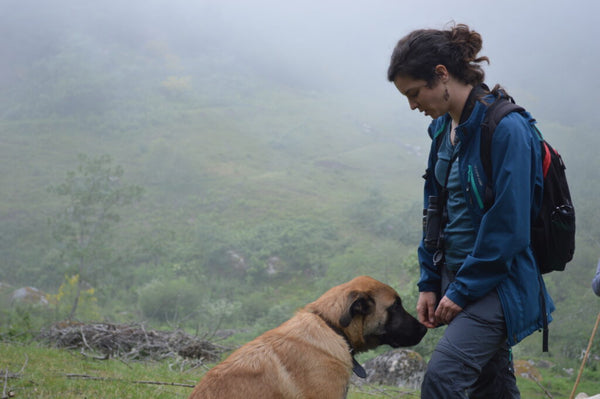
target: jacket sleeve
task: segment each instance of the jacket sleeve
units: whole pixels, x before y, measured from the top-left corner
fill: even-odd
[[[435,292],[439,294],[441,286],[441,280],[440,273],[437,268],[433,263],[433,253],[427,250],[424,245],[424,231],[418,250],[418,256],[420,271],[420,278],[418,284],[419,292]],[[435,143],[436,136],[444,129],[445,125],[442,119],[438,119],[429,126],[428,133],[432,140],[428,161],[428,168],[424,176],[425,181],[424,188],[424,195],[423,208],[427,210],[429,195],[437,195],[437,187],[435,183],[434,169],[437,158],[437,147]]]
[[[418,249],[418,256],[420,267],[420,278],[418,284],[419,292],[435,292],[439,294],[441,287],[441,278],[439,272],[433,263],[433,253],[429,252],[424,246],[423,240],[422,239]]]
[[[455,280],[449,287],[446,294],[452,301],[463,308],[469,303],[485,295],[508,277],[510,270],[515,264],[515,258],[519,253],[529,250],[531,214],[541,197],[543,183],[540,158],[540,148],[538,140],[532,133],[528,121],[519,114],[513,113],[506,116],[498,125],[492,139],[491,147],[492,175],[495,198],[493,205],[482,216],[473,250],[458,271]]]

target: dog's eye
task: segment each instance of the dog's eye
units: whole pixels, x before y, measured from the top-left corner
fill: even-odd
[[[402,309],[402,302],[400,298],[397,298],[396,300],[390,307],[391,310],[398,310]]]

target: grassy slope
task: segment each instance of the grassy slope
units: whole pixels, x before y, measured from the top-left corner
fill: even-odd
[[[32,345],[9,345],[1,344],[0,349],[0,369],[4,374],[7,369],[10,375],[18,373],[18,377],[13,376],[5,381],[6,392],[13,392],[16,398],[32,397],[41,398],[80,398],[84,397],[111,398],[186,398],[203,373],[203,369],[187,369],[174,361],[154,362],[135,362],[125,363],[115,359],[105,360],[95,360],[73,351],[44,348]],[[522,377],[518,377],[518,385],[524,399],[548,398],[544,389],[555,398],[567,398],[572,389],[575,377],[557,377],[542,371],[540,384]],[[410,397],[417,396],[416,392],[387,387],[364,386],[351,388],[349,398],[356,399],[402,397],[406,396]],[[598,383],[593,382],[594,374],[587,372],[578,387],[577,392],[593,393],[598,391]],[[80,377],[87,376],[97,379]]]
[[[396,201],[414,200],[420,191],[417,171],[422,168],[422,158],[409,153],[402,145],[403,135],[388,131],[365,131],[361,124],[372,122],[359,113],[355,114],[358,104],[341,103],[340,98],[313,97],[291,92],[271,100],[274,105],[262,105],[268,98],[252,98],[230,106],[203,106],[193,105],[180,108],[171,119],[130,131],[97,133],[86,122],[63,119],[0,122],[3,140],[1,166],[5,172],[0,178],[1,186],[10,188],[0,202],[3,211],[17,208],[22,211],[44,210],[48,196],[44,190],[47,185],[61,182],[67,170],[75,169],[77,152],[94,154],[109,153],[125,167],[127,180],[149,187],[148,199],[172,205],[184,195],[184,200],[214,193],[226,195],[235,191],[249,200],[254,207],[293,213],[303,206],[307,210],[334,212],[341,209],[339,205],[362,197],[369,188],[378,188]]]
[[[18,239],[5,244],[17,248],[22,258],[6,257],[3,266],[8,270],[39,262],[43,257],[36,244],[45,240],[44,222],[57,205],[56,199],[48,196],[44,187],[61,182],[67,171],[76,168],[76,153],[109,153],[125,168],[127,180],[147,187],[146,199],[127,218],[122,234],[125,238],[154,228],[154,224],[167,223],[174,229],[186,225],[197,215],[210,213],[211,219],[235,230],[268,219],[277,220],[303,215],[320,218],[338,227],[359,251],[342,254],[333,263],[331,280],[353,273],[372,273],[398,285],[400,278],[395,268],[396,259],[365,257],[360,265],[346,271],[344,262],[356,262],[363,252],[406,255],[415,251],[411,248],[401,248],[394,253],[388,248],[397,244],[391,240],[380,240],[348,223],[350,209],[376,189],[384,197],[386,213],[409,207],[420,200],[422,171],[425,155],[416,155],[404,145],[425,145],[423,126],[402,125],[381,122],[381,115],[359,102],[354,103],[344,97],[269,87],[262,91],[252,90],[250,95],[224,100],[222,104],[201,102],[152,104],[155,114],[132,128],[111,129],[119,123],[103,126],[84,120],[52,118],[39,120],[0,121],[0,168],[0,186],[7,188],[0,199],[0,220],[20,233]],[[68,386],[53,393],[65,393],[74,385],[73,392],[92,392],[86,389],[103,389],[105,382],[65,381],[60,382],[48,383]],[[73,363],[72,356],[53,352],[48,356],[60,359],[54,373],[33,375],[31,380],[50,378],[64,372],[60,365]],[[573,287],[562,288],[558,282],[575,279],[569,270],[552,285],[557,298],[564,300]],[[572,320],[562,315],[553,325],[559,339],[568,340],[570,332],[559,327],[560,320]],[[558,369],[550,384],[559,386],[560,398],[568,391]],[[580,342],[586,343],[588,330],[581,327],[579,312],[571,327],[577,324]],[[591,376],[580,385],[591,393],[600,391]],[[523,390],[539,391],[535,384],[520,379]],[[140,373],[156,373],[162,365],[146,365]],[[297,287],[300,296],[310,298],[304,287]],[[588,266],[580,264],[570,267],[578,272]],[[419,224],[418,214],[405,222]],[[118,362],[110,362],[106,372],[118,366]],[[18,359],[18,352],[0,358]],[[587,289],[579,277],[575,286]],[[117,368],[116,376],[129,371]],[[129,380],[145,379],[133,375]],[[54,364],[43,360],[42,365]]]

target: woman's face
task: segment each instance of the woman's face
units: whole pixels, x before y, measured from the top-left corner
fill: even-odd
[[[416,80],[410,77],[398,75],[393,81],[396,87],[408,100],[411,110],[417,109],[424,114],[433,118],[441,116],[448,112],[448,104],[445,86],[438,81],[434,83],[433,87],[428,87],[426,80]]]

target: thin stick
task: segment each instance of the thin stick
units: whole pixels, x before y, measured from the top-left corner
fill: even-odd
[[[528,377],[534,381],[543,391],[548,398],[553,399],[553,397],[533,374],[528,374]]]
[[[573,399],[583,371],[585,364],[587,361],[590,352],[594,337],[598,328],[600,321],[600,313],[599,313],[595,323],[595,325],[591,335],[589,341],[579,372],[575,383],[569,399]]]
[[[2,399],[7,398],[8,398],[6,390],[7,389],[8,373],[8,366],[5,371],[4,382],[3,390],[2,395]]]
[[[179,383],[170,382],[150,381],[127,381],[122,379],[107,377],[100,377],[92,376],[84,374],[64,374],[68,378],[76,378],[93,380],[106,381],[114,381],[127,382],[137,384],[163,385],[169,386],[173,386],[193,388],[195,387],[195,385]]]
[[[22,374],[24,371],[28,363],[28,356],[29,355],[25,354],[25,359],[24,363],[19,372],[19,374]]]
[[[93,350],[89,345],[85,337],[84,330],[83,332],[83,327],[81,324],[80,329],[82,340],[85,346],[89,349],[93,351]]]
[[[4,381],[3,386],[2,395],[0,399],[6,399],[10,397],[11,397],[11,392],[7,392],[7,386],[9,375],[9,371],[8,366],[5,370],[4,377]],[[28,363],[28,359],[29,359],[27,354],[25,354],[25,360],[19,372],[15,374],[10,373],[10,377],[13,378],[19,378],[20,376],[24,371]]]

